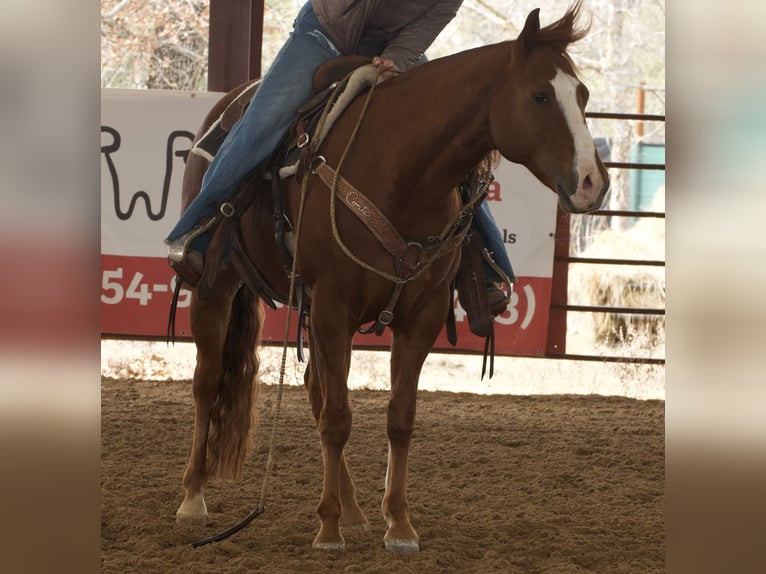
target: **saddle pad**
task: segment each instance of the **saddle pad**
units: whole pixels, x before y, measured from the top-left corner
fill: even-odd
[[[316,149],[321,144],[332,126],[340,115],[357,96],[377,82],[381,82],[383,78],[378,76],[378,72],[376,68],[370,64],[355,69],[351,74],[345,88],[338,96],[327,116],[321,131],[316,137]],[[278,172],[281,179],[289,177],[296,173],[299,161],[283,167]]]
[[[199,140],[193,146],[191,152],[206,159],[211,162],[223,143],[227,134],[233,126],[243,115],[261,80],[254,80],[233,100]]]

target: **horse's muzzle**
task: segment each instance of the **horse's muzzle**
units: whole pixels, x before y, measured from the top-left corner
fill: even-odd
[[[563,209],[573,213],[584,213],[594,211],[600,208],[609,187],[609,180],[608,173],[602,164],[594,163],[586,167],[575,170],[570,180],[566,182],[558,182],[556,189]]]
[[[582,186],[576,189],[572,186],[557,185],[556,189],[562,210],[572,213],[589,213],[597,210],[602,206],[604,198],[609,187],[608,179],[597,188],[586,186],[582,192]],[[592,186],[592,182],[587,185]]]

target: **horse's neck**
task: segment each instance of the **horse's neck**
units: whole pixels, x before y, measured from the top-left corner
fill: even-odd
[[[456,185],[492,148],[489,126],[489,106],[492,90],[509,57],[508,42],[476,49],[433,61],[409,72],[387,90],[381,92],[381,108],[394,110],[393,143],[407,150],[408,160],[397,168],[404,171],[418,165],[419,171],[410,175],[405,173],[397,174],[400,180],[414,177],[423,182]]]

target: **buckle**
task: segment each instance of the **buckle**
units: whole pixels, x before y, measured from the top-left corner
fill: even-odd
[[[401,263],[404,264],[406,268],[412,271],[416,270],[422,265],[423,261],[421,258],[423,253],[424,248],[421,243],[414,241],[407,241],[405,250],[402,254],[400,258]]]
[[[304,132],[298,138],[297,142],[297,146],[299,149],[304,147],[309,144],[310,139],[308,133]]]
[[[380,324],[385,326],[389,325],[392,321],[394,317],[393,313],[388,310],[384,310],[379,314],[378,321]]]
[[[219,209],[221,213],[224,217],[230,218],[234,216],[236,212],[235,208],[232,204],[227,202],[223,202],[220,206]]]
[[[326,158],[321,155],[316,155],[311,161],[309,167],[309,171],[316,176],[317,172],[317,168],[322,164],[326,164]]]

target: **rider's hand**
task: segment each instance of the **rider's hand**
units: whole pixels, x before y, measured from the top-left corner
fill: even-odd
[[[392,77],[399,74],[401,72],[394,62],[392,60],[379,57],[374,57],[371,64],[377,68],[381,76],[385,79]]]

